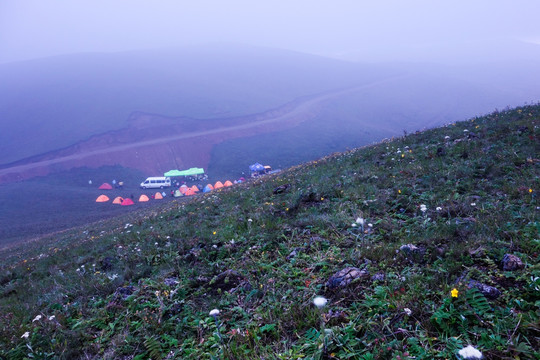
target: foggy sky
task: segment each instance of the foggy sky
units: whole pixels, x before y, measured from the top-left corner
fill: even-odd
[[[363,1],[359,0],[157,0],[0,0],[0,63],[63,54],[86,52],[110,52],[141,49],[180,47],[192,44],[227,42],[287,49],[345,59],[372,61],[419,60],[436,60],[436,53],[441,52],[440,57],[446,57],[456,49],[471,49],[482,43],[497,47],[497,43],[516,40],[540,44],[540,0],[458,0],[454,1],[414,0]]]

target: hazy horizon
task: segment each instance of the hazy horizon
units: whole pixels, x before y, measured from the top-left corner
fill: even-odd
[[[425,0],[405,2],[395,0],[368,4],[350,0],[332,2],[299,0],[293,1],[254,2],[245,0],[190,2],[166,0],[157,3],[138,0],[107,1],[101,0],[85,3],[62,0],[47,2],[36,0],[22,0],[0,3],[0,64],[57,55],[92,52],[116,52],[151,49],[180,48],[193,45],[222,43],[250,45],[289,50],[345,60],[375,62],[404,61],[421,61],[445,63],[462,63],[492,60],[509,60],[525,58],[537,59],[540,52],[540,29],[536,18],[540,10],[540,2],[530,0],[508,3],[500,1],[487,1],[440,3]]]

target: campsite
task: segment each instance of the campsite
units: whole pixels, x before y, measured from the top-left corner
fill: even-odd
[[[0,210],[5,215],[0,217],[0,247],[8,246],[21,240],[36,239],[43,235],[68,229],[78,225],[95,222],[130,212],[159,206],[174,199],[181,200],[184,188],[172,187],[158,190],[166,192],[163,199],[156,199],[156,189],[141,189],[140,183],[148,177],[140,172],[118,167],[101,167],[97,169],[82,168],[12,184],[0,185],[0,197],[4,199],[0,204]],[[233,185],[233,181],[223,178],[212,181],[208,179],[196,179],[191,176],[204,173],[200,167],[172,178],[190,185],[188,196]],[[112,187],[113,179],[123,179],[123,187]],[[134,206],[117,206],[123,203],[119,200],[130,199]],[[97,202],[101,194],[109,199]],[[139,201],[142,195],[148,197],[148,201]],[[170,190],[179,190],[175,196]],[[16,222],[11,221],[15,218]]]

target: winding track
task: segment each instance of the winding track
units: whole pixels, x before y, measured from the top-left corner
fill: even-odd
[[[272,123],[276,123],[293,119],[298,116],[304,115],[318,105],[328,100],[356,92],[368,90],[376,87],[409,76],[405,75],[400,75],[368,84],[351,88],[338,90],[313,96],[299,102],[286,113],[277,115],[273,114],[273,111],[268,111],[262,115],[264,119],[243,124],[185,133],[172,136],[166,136],[150,140],[146,140],[89,151],[68,155],[52,159],[44,160],[17,165],[11,167],[0,169],[0,177],[10,174],[17,173],[73,160],[79,160],[90,156],[99,155],[145,146],[165,143],[178,140],[192,138],[221,133],[248,129]]]

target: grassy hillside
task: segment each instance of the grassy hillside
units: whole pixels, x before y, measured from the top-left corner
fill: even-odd
[[[354,148],[395,136],[403,135],[404,131],[412,132],[453,122],[481,114],[487,114],[510,99],[516,99],[514,91],[493,91],[487,96],[485,87],[472,85],[466,82],[432,74],[428,76],[417,74],[382,84],[332,100],[325,104],[314,118],[290,129],[278,129],[274,132],[245,138],[228,140],[214,147],[208,171],[215,176],[236,176],[256,161],[267,163],[277,168],[283,168],[314,160],[332,152],[339,152]]]
[[[126,216],[68,232],[3,253],[0,282],[0,355],[7,358],[168,359],[414,359],[456,358],[458,350],[471,343],[489,359],[538,359],[540,327],[539,200],[540,106],[529,106],[482,117],[321,159],[254,182]],[[317,295],[326,297],[328,303],[319,309],[312,304]],[[211,309],[219,309],[219,315],[209,316]]]

